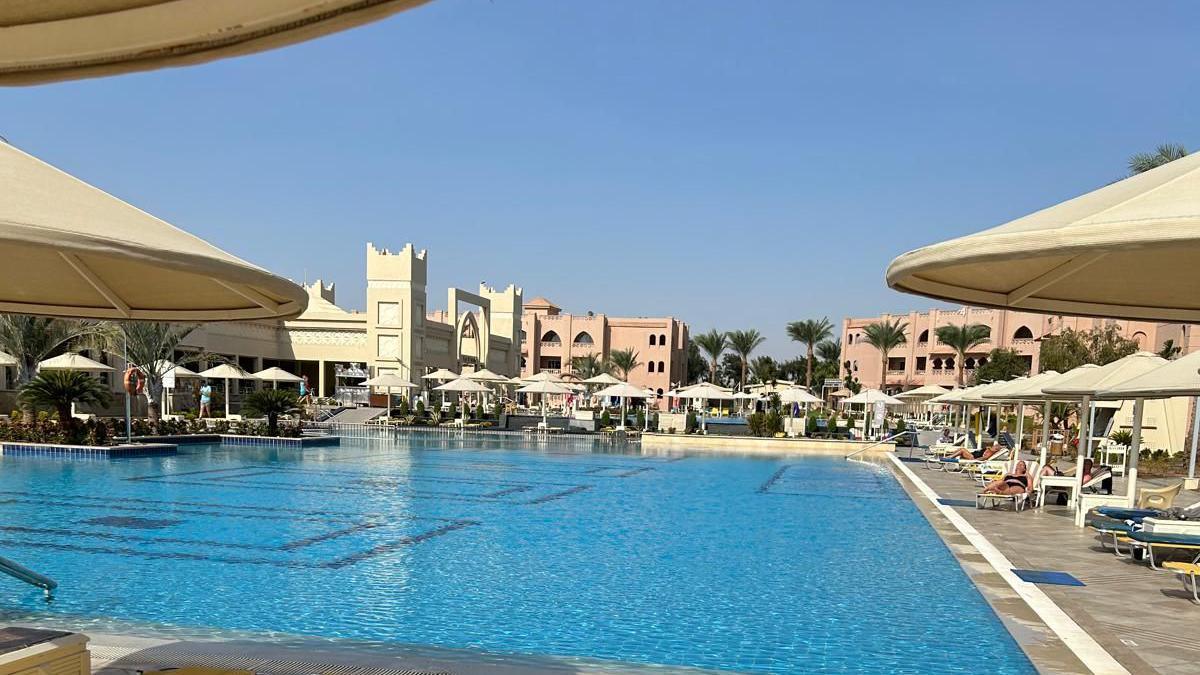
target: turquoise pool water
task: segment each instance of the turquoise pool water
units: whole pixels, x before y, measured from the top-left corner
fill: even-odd
[[[1032,666],[888,471],[838,459],[754,459],[613,453],[611,446],[524,444],[518,439],[480,440],[409,436],[396,439],[343,439],[342,446],[301,451],[195,446],[175,457],[96,461],[8,458],[0,459],[0,553],[59,580],[55,601],[47,606],[36,590],[0,576],[7,610],[181,626],[204,631],[249,631],[439,646],[505,653],[564,656],[773,673],[824,671],[952,673],[1031,673]]]

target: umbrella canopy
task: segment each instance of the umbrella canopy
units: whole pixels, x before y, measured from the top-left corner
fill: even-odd
[[[747,392],[738,392],[733,394],[732,398],[739,400],[758,400],[763,398],[764,396],[760,394],[753,393]]]
[[[155,363],[155,370],[160,372],[165,376],[172,376],[177,379],[192,378],[199,378],[200,376],[194,371],[186,367],[178,365],[166,360],[160,360]]]
[[[1017,402],[1029,400],[1035,400],[1042,395],[1041,387],[1059,377],[1061,373],[1051,370],[1031,376],[1018,377],[984,393],[982,397],[985,401],[998,402]]]
[[[301,382],[303,378],[277,367],[272,367],[260,371],[253,374],[255,378],[265,381],[274,382]]]
[[[1002,380],[975,386],[962,392],[954,399],[958,403],[981,404],[996,402],[983,398],[989,393],[999,391],[1011,385],[1013,381],[1007,380]]]
[[[555,373],[545,371],[541,371],[527,378],[522,378],[522,382],[562,382],[562,378]]]
[[[927,404],[954,404],[959,403],[959,398],[973,390],[975,386],[955,389],[943,394],[934,397],[924,402]]]
[[[833,398],[843,398],[848,397],[853,395],[853,392],[846,388],[842,388],[831,392],[829,395]]]
[[[799,387],[786,389],[779,391],[780,401],[786,403],[796,403],[800,404],[813,403],[820,403],[824,400]]]
[[[225,380],[232,379],[258,379],[254,376],[238,366],[231,364],[221,364],[199,373],[200,377],[211,379],[221,379]]]
[[[857,394],[846,399],[843,403],[858,404],[865,404],[872,405],[878,402],[882,402],[886,405],[903,405],[904,402],[888,395],[877,389],[864,389]]]
[[[594,396],[609,397],[634,398],[646,398],[654,394],[648,394],[646,390],[634,386],[624,382],[620,382],[595,392]]]
[[[623,381],[607,373],[602,373],[584,380],[582,381],[587,384],[612,385],[616,385]]]
[[[438,381],[448,381],[458,379],[460,375],[444,368],[422,376],[422,379]]]
[[[926,385],[915,389],[896,394],[896,398],[904,399],[913,398],[930,398],[948,393],[952,391],[938,385]]]
[[[491,382],[507,382],[508,378],[485,368],[469,373],[464,373],[463,377],[478,381]]]
[[[374,21],[422,4],[429,0],[257,0],[250,2],[235,0],[59,0],[9,3],[0,10],[4,39],[0,41],[0,85],[31,84],[116,74],[206,62],[223,57],[244,55],[288,45]]]
[[[1076,373],[1070,377],[1064,377],[1043,387],[1043,392],[1048,395],[1074,399],[1094,396],[1097,392],[1122,383],[1130,379],[1147,373],[1167,364],[1167,360],[1148,352],[1138,352],[1105,365],[1077,372],[1074,370],[1067,374]]]
[[[480,382],[463,377],[458,378],[433,388],[439,391],[462,392],[489,392],[491,391],[487,386]]]
[[[364,381],[361,385],[372,387],[405,388],[417,388],[417,385],[398,375],[393,373],[385,373]]]
[[[17,365],[16,359],[10,355],[4,352],[0,352],[0,366],[10,366]]]
[[[1200,352],[1193,352],[1174,361],[1170,361],[1142,374],[1111,385],[1096,392],[1096,398],[1108,400],[1125,400],[1139,398],[1169,398],[1179,396],[1200,396]]]
[[[235,257],[5,143],[0,143],[0,252],[5,262],[0,267],[0,311],[68,317],[168,321],[219,321],[292,318],[307,307],[308,295],[303,288]]]
[[[1200,261],[1200,155],[1196,153],[986,231],[914,250],[894,259],[887,272],[888,285],[898,290],[973,305],[1120,318],[1185,322],[1200,321],[1200,294],[1194,293]]]
[[[114,368],[76,353],[68,352],[40,362],[38,366],[38,370],[64,370],[94,372],[113,372]]]
[[[559,394],[568,394],[572,393],[572,389],[562,383],[546,380],[535,381],[515,390],[520,393],[535,394],[548,394],[552,395]]]
[[[726,390],[707,383],[702,383],[677,392],[673,395],[678,398],[697,400],[732,400],[735,395]]]

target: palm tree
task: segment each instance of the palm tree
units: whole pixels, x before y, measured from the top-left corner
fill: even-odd
[[[19,397],[21,403],[32,408],[46,408],[54,410],[67,443],[78,441],[76,430],[79,426],[71,413],[73,403],[82,403],[90,405],[106,406],[111,399],[111,395],[99,379],[87,373],[78,371],[51,370],[39,374],[20,388]]]
[[[627,381],[631,372],[641,364],[638,360],[638,353],[631,348],[622,350],[613,350],[608,359],[614,368],[621,372],[622,376],[621,379]]]
[[[711,368],[710,382],[716,383],[720,358],[729,345],[727,335],[714,329],[705,333],[694,336],[692,340],[708,357]]]
[[[813,370],[814,349],[817,344],[831,337],[833,325],[829,323],[827,316],[819,320],[806,320],[790,322],[787,326],[787,333],[792,340],[806,344],[806,387],[811,389]]]
[[[280,415],[289,413],[297,409],[298,403],[297,395],[292,391],[281,389],[261,389],[250,393],[245,397],[242,407],[243,414],[255,417],[267,417],[268,436],[278,436],[278,420]]]
[[[964,370],[966,354],[969,350],[973,349],[987,342],[990,338],[990,328],[983,324],[970,324],[961,326],[949,325],[939,327],[934,330],[938,340],[954,349],[957,355],[956,364],[956,382],[959,387],[964,385]]]
[[[833,363],[835,366],[839,364],[841,357],[841,347],[840,342],[836,342],[831,340],[826,340],[819,343],[816,348],[817,355],[822,361]]]
[[[1130,157],[1128,164],[1130,175],[1140,174],[1186,156],[1188,152],[1182,144],[1168,144],[1160,144],[1153,153],[1138,153]]]
[[[1173,359],[1181,353],[1183,347],[1176,345],[1174,339],[1168,339],[1164,341],[1158,354],[1162,358],[1169,360]]]
[[[768,384],[777,380],[778,373],[778,365],[775,360],[768,356],[761,356],[754,359],[750,365],[750,369],[756,381],[763,384]]]
[[[6,352],[16,360],[16,382],[19,388],[33,380],[38,372],[38,365],[41,361],[65,352],[74,344],[91,337],[95,337],[107,329],[104,323],[21,315],[0,315],[0,351]],[[28,406],[24,406],[26,421],[32,421],[32,409]]]
[[[741,388],[745,387],[747,379],[747,372],[750,356],[766,339],[756,330],[750,329],[748,330],[732,331],[727,334],[730,349],[739,357],[741,364]]]
[[[158,322],[124,322],[117,325],[115,334],[110,338],[109,350],[113,352],[124,350],[129,364],[135,364],[145,377],[144,395],[147,401],[147,413],[154,433],[158,433],[161,416],[161,404],[163,396],[163,380],[174,364],[174,359],[177,348],[194,329],[196,325],[162,323]],[[201,355],[196,355],[188,361],[198,361]]]
[[[908,327],[907,323],[897,318],[894,322],[890,321],[876,322],[870,324],[864,328],[863,332],[866,342],[880,351],[882,364],[880,389],[882,389],[886,383],[888,355],[891,350],[906,343],[907,339],[905,333]]]
[[[602,374],[611,374],[613,366],[609,361],[600,356],[594,354],[591,354],[579,357],[576,357],[571,360],[571,371],[580,378],[585,380]]]

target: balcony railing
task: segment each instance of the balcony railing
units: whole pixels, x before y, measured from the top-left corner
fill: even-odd
[[[594,342],[590,343],[580,342],[573,342],[572,345],[572,350],[578,350],[585,351],[595,349],[598,347]]]
[[[543,341],[539,344],[541,349],[549,349],[551,348],[558,349],[562,347],[562,342],[556,341]]]

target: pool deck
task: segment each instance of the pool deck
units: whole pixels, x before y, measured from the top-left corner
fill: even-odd
[[[1067,507],[1050,505],[1040,510],[1028,509],[1016,514],[1007,506],[994,509],[975,509],[976,484],[964,475],[927,469],[920,463],[904,462],[905,466],[942,498],[965,501],[971,504],[949,506],[1017,568],[1068,572],[1087,585],[1081,587],[1040,584],[1036,586],[1130,673],[1200,673],[1200,606],[1195,605],[1175,574],[1151,570],[1145,563],[1115,556],[1110,550],[1103,550],[1094,530],[1075,527]],[[907,478],[901,478],[907,490],[1042,672],[1089,672],[1082,662],[1053,634],[977,549]],[[1175,502],[1180,507],[1200,500],[1200,493],[1185,490]],[[1179,479],[1151,479],[1140,481],[1148,487],[1175,484]],[[1124,491],[1124,478],[1117,478],[1114,492]]]

